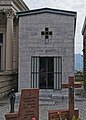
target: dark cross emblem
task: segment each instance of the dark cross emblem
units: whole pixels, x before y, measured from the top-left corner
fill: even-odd
[[[68,77],[69,83],[70,84],[62,84],[62,88],[68,88],[69,90],[69,120],[71,120],[73,116],[74,115],[75,115],[74,102],[74,88],[78,88],[81,87],[81,84],[74,84],[74,79],[75,81],[74,76],[70,76]]]
[[[49,28],[45,28],[45,31],[41,31],[41,35],[44,35],[45,36],[45,40],[49,40],[49,36],[53,35],[52,34],[52,31],[49,31]]]

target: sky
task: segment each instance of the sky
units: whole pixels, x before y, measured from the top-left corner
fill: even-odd
[[[30,10],[35,9],[43,8],[47,7],[56,9],[65,10],[78,12],[77,13],[76,27],[75,42],[75,53],[78,53],[83,54],[82,49],[83,51],[83,41],[82,30],[86,14],[86,0],[24,0],[24,1],[28,6]]]

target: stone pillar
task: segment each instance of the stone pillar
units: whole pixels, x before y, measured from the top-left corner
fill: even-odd
[[[6,38],[6,70],[13,70],[13,11],[12,10],[8,10],[6,13],[7,19],[7,25]]]

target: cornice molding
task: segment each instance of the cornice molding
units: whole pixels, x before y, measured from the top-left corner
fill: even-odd
[[[30,9],[28,7],[23,0],[12,0],[12,1],[20,10],[21,11],[26,11]]]
[[[1,0],[0,5],[0,10],[5,9],[12,9],[16,12],[21,12],[29,10],[28,6],[25,4],[23,0],[9,0],[7,1]]]
[[[86,16],[84,22],[82,29],[82,34],[83,36],[86,29]]]

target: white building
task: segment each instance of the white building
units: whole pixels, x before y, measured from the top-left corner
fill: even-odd
[[[17,80],[18,64],[18,41],[19,43],[18,35],[19,37],[18,23],[16,17],[16,12],[25,11],[29,10],[29,9],[26,4],[25,4],[23,0],[0,0],[0,97],[6,96],[12,88],[16,88],[14,89],[17,90]]]
[[[18,12],[17,15],[19,22],[19,67],[19,72],[18,87],[20,92],[22,88],[36,88],[48,90],[50,89],[53,90],[57,90],[61,89],[61,84],[63,83],[67,83],[69,75],[74,73],[74,39],[75,35],[76,19],[76,12],[60,10],[56,9],[47,8],[43,8],[41,9],[31,10],[23,12]]]

